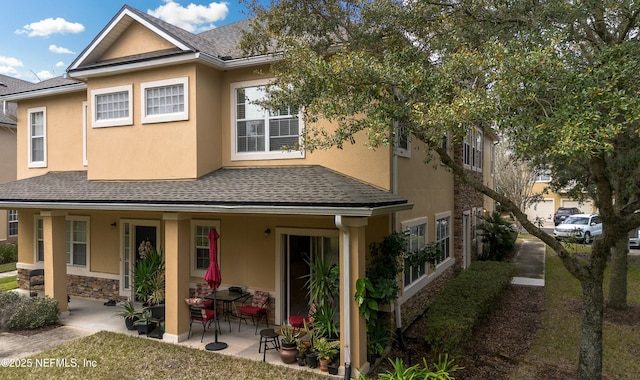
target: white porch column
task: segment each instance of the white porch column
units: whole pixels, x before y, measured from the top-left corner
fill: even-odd
[[[63,315],[68,312],[67,294],[66,249],[66,213],[58,211],[41,211],[43,222],[44,254],[45,285],[44,287],[46,295],[57,300],[59,309]]]
[[[189,312],[184,301],[189,296],[190,264],[190,220],[188,216],[178,213],[163,213],[165,238],[164,242],[165,276],[165,325],[166,329],[163,339],[176,343],[186,339],[189,323]]]

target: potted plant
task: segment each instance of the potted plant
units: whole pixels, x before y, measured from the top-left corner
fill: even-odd
[[[125,324],[128,330],[134,330],[137,328],[134,324],[139,318],[141,310],[136,310],[134,305],[132,301],[127,301],[121,305],[121,310],[115,314],[124,318]]]
[[[136,299],[142,302],[144,306],[161,303],[165,300],[165,270],[164,261],[161,254],[152,246],[143,242],[139,248],[140,258],[136,263],[133,275]]]
[[[297,342],[297,334],[291,326],[283,326],[280,330],[280,335],[282,336],[281,343],[281,347],[279,351],[281,359],[285,364],[291,364],[296,361],[296,357],[298,353]]]
[[[141,313],[140,311],[138,320],[133,323],[136,327],[139,335],[143,334],[147,334],[155,329],[156,325],[152,320],[152,314],[149,309],[145,308]]]
[[[336,360],[332,360],[328,365],[328,370],[329,374],[333,375],[337,375],[338,374],[339,366],[339,362]]]
[[[320,363],[320,370],[324,372],[328,372],[328,365],[330,361],[334,359],[338,352],[340,346],[340,342],[336,340],[329,340],[325,337],[321,337],[316,339],[314,343],[314,348],[318,354],[318,359]]]
[[[299,338],[297,342],[298,353],[296,357],[299,366],[304,366],[306,363],[306,353],[309,347],[310,347],[310,343],[309,345],[303,340]]]

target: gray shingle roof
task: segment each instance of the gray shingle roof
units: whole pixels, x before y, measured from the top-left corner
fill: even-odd
[[[0,74],[0,96],[25,89],[33,85],[33,83],[16,78]],[[0,126],[15,128],[17,124],[17,104],[8,101],[4,108],[0,102]]]
[[[86,171],[52,172],[36,177],[0,184],[0,204],[14,204],[24,207],[34,207],[39,203],[56,204],[73,204],[80,208],[85,204],[132,204],[152,206],[164,205],[217,206],[231,207],[244,206],[279,207],[362,208],[378,208],[388,206],[409,206],[407,200],[383,190],[320,166],[287,166],[281,167],[223,168],[195,180],[131,181],[88,181]]]

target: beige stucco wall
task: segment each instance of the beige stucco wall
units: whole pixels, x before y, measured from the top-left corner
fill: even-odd
[[[0,183],[12,181],[16,179],[17,168],[16,167],[16,136],[17,132],[16,129],[5,127],[0,127]],[[9,238],[8,233],[8,211],[4,210],[0,210],[0,242],[7,240]]]
[[[111,46],[101,56],[100,60],[107,60],[122,57],[174,48],[172,44],[147,28],[134,21]]]
[[[44,174],[50,171],[63,171],[84,170],[82,149],[83,127],[82,121],[83,105],[85,98],[84,92],[75,92],[68,94],[61,94],[54,97],[45,97],[35,100],[26,100],[19,103],[18,114],[17,178],[20,179],[32,177]],[[47,168],[28,168],[29,147],[28,134],[29,130],[28,111],[31,108],[46,106],[46,134],[47,156]]]
[[[398,174],[398,193],[412,202],[415,206],[410,210],[398,212],[396,225],[399,229],[402,222],[417,218],[428,217],[428,241],[433,241],[435,237],[435,214],[449,212],[453,213],[454,209],[453,177],[440,162],[438,158],[434,158],[428,163],[424,163],[425,155],[423,144],[414,140],[411,144],[411,158],[399,156],[397,160]]]

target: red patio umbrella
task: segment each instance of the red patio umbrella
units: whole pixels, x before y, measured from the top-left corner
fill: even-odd
[[[209,257],[210,261],[209,266],[204,278],[205,280],[214,291],[214,308],[215,318],[214,322],[215,336],[215,341],[206,345],[204,349],[211,350],[221,350],[227,347],[227,344],[223,342],[218,342],[218,324],[217,301],[216,297],[217,289],[221,283],[221,274],[217,258],[217,242],[220,237],[215,228],[210,230],[208,235],[209,245]]]

